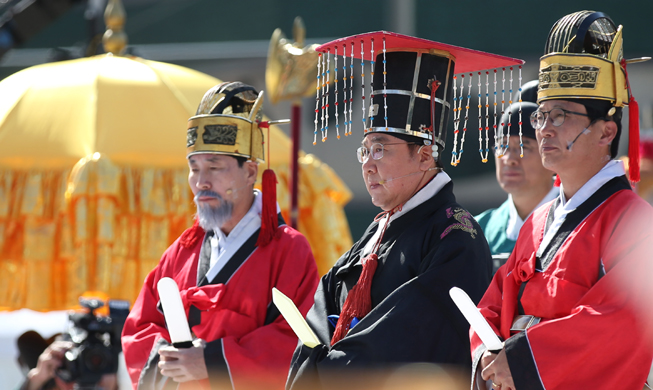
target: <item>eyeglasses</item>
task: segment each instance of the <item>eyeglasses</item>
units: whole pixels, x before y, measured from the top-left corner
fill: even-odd
[[[553,126],[559,127],[564,123],[566,115],[570,114],[574,115],[578,115],[582,116],[589,117],[589,115],[577,112],[567,110],[560,108],[554,108],[549,111],[540,111],[539,109],[533,112],[530,117],[531,124],[535,130],[539,130],[543,128],[548,116]]]
[[[384,144],[378,143],[373,143],[369,149],[364,146],[359,147],[356,151],[358,160],[361,164],[365,163],[369,160],[370,154],[373,160],[380,160],[383,156],[384,149]],[[402,142],[400,143],[386,143],[385,145],[394,145],[405,144],[408,145],[416,143],[408,143]]]

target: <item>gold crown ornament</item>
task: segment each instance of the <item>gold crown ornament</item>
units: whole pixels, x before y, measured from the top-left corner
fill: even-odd
[[[195,115],[189,119],[187,131],[187,157],[197,154],[204,153],[221,154],[244,157],[252,161],[259,162],[265,162],[263,128],[268,128],[270,124],[288,123],[288,120],[270,121],[262,121],[262,107],[264,92],[258,92],[251,86],[238,82],[225,82],[210,89],[204,96]]]
[[[538,103],[555,99],[577,99],[609,102],[613,106],[607,109],[606,116],[611,117],[617,113],[617,109],[629,106],[629,153],[632,164],[630,164],[630,181],[639,182],[639,110],[631,89],[626,68],[627,64],[649,60],[650,56],[626,61],[623,57],[623,26],[616,26],[610,17],[604,13],[585,10],[566,15],[554,24],[549,34],[545,47],[545,54],[540,60]],[[618,142],[613,144],[611,154],[615,155]],[[617,134],[617,141],[620,135],[620,129]]]
[[[546,49],[549,53],[540,58],[538,103],[548,100],[565,98],[606,100],[612,102],[615,107],[622,107],[628,103],[629,97],[623,54],[623,26],[616,27],[606,15],[600,12],[580,11],[559,20],[553,27],[549,35]],[[584,43],[589,39],[593,42],[588,44]]]

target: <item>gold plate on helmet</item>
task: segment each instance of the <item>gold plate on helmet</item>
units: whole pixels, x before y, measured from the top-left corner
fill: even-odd
[[[628,95],[625,74],[619,63],[589,54],[575,54],[554,53],[541,57],[540,63],[538,103],[553,99],[577,98],[582,99],[597,99],[613,102],[615,107],[621,107],[628,102]]]
[[[263,134],[257,123],[237,116],[223,115],[199,115],[190,118],[188,122],[187,139],[187,156],[203,153],[225,154],[246,157],[254,161],[264,162],[263,145]]]

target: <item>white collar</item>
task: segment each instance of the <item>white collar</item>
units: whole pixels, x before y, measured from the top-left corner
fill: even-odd
[[[623,161],[619,160],[611,160],[595,175],[582,186],[572,197],[569,201],[565,198],[563,185],[560,186],[560,196],[561,200],[559,209],[561,205],[568,213],[574,210],[583,203],[603,185],[613,178],[625,175],[625,171]]]
[[[510,193],[508,197],[509,214],[509,218],[508,223],[506,229],[506,235],[508,239],[515,241],[517,240],[519,232],[525,221],[531,215],[533,211],[537,209],[544,204],[556,198],[559,194],[559,189],[553,186],[550,190],[535,207],[524,220],[521,219],[515,206],[514,201]]]
[[[589,180],[574,194],[570,200],[565,199],[563,186],[560,187],[559,192],[561,201],[554,211],[554,218],[553,222],[545,234],[537,252],[537,256],[540,257],[545,249],[556,234],[569,213],[573,211],[582,204],[592,195],[606,183],[616,177],[623,176],[625,173],[623,161],[619,160],[611,160],[595,175]]]
[[[219,240],[223,240],[228,241],[230,237],[237,236],[242,233],[243,230],[247,228],[251,220],[258,216],[259,218],[259,224],[260,222],[260,216],[262,208],[262,198],[261,193],[258,189],[254,189],[254,199],[250,208],[246,214],[241,219],[231,231],[228,236],[223,233],[221,229],[215,229],[215,234],[218,236]]]

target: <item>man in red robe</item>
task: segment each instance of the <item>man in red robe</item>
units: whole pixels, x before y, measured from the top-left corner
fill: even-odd
[[[277,213],[276,201],[253,189],[258,170],[257,162],[263,159],[263,133],[259,127],[262,93],[258,94],[253,87],[237,82],[220,84],[208,91],[201,102],[196,115],[190,119],[187,137],[189,180],[198,210],[196,225],[189,229],[167,249],[157,267],[149,274],[124,326],[122,337],[124,355],[134,388],[177,388],[176,382],[189,383],[205,388],[218,384],[235,389],[249,388],[283,389],[297,338],[271,301],[271,290],[274,286],[290,297],[304,315],[311,306],[318,281],[317,268],[307,240],[297,231],[285,225]],[[177,348],[172,345],[160,304],[157,283],[162,277],[170,277],[177,283],[195,340],[191,348]]]
[[[621,47],[621,25],[617,28],[608,16],[600,12],[582,11],[561,18],[551,31],[540,67],[539,109],[532,114],[531,121],[535,129],[544,167],[555,172],[561,180],[560,197],[535,211],[522,227],[514,251],[505,266],[500,268],[479,305],[480,311],[505,343],[501,352],[487,350],[475,333],[471,331],[471,349],[475,371],[473,387],[485,388],[484,380],[490,380],[494,389],[643,389],[653,357],[650,340],[651,324],[651,261],[653,250],[653,208],[632,192],[621,161],[615,160],[621,128],[622,106],[636,106],[628,87]],[[636,140],[638,129],[632,127],[629,139]],[[631,126],[638,113],[630,109]],[[631,172],[630,179],[637,180],[638,173]]]

